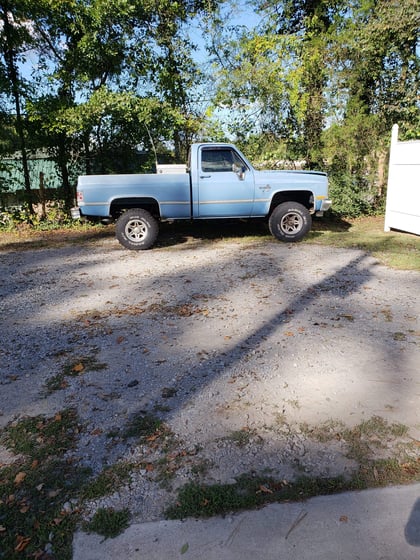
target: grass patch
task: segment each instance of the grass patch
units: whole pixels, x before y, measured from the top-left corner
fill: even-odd
[[[117,511],[112,508],[99,508],[90,522],[83,525],[83,529],[89,533],[94,532],[107,538],[114,538],[120,534],[129,526],[130,514],[129,510],[125,509]]]
[[[223,438],[224,440],[231,441],[239,447],[244,447],[250,443],[251,437],[256,434],[247,428],[242,428],[244,429],[232,431],[229,435]]]
[[[137,438],[147,438],[153,436],[159,429],[162,425],[162,420],[156,416],[152,414],[145,412],[140,412],[132,417],[126,428],[122,434],[122,437],[125,439],[136,437]]]
[[[10,424],[0,432],[0,444],[16,454],[15,462],[0,468],[0,557],[9,560],[28,558],[71,560],[73,534],[81,520],[83,501],[100,498],[114,491],[128,480],[134,466],[128,463],[118,463],[106,469],[92,481],[90,469],[80,467],[66,454],[76,446],[78,436],[81,429],[75,409],[66,409],[51,417],[39,416],[26,418]],[[115,512],[107,511],[98,513],[92,520],[91,530],[107,537],[115,536],[129,524],[129,511]]]
[[[85,484],[81,490],[80,495],[81,499],[86,500],[92,500],[100,498],[114,492],[119,487],[123,485],[130,477],[131,473],[135,467],[132,463],[124,462],[117,463],[105,469],[92,481]]]
[[[78,377],[89,371],[100,371],[107,368],[107,364],[101,363],[96,360],[95,356],[85,356],[67,363],[63,368],[61,372],[49,378],[45,384],[46,393],[50,394],[56,391],[64,389],[68,386],[68,377]]]
[[[74,244],[79,246],[80,244],[93,242],[114,236],[114,228],[100,224],[95,225],[76,222],[72,222],[68,224],[46,230],[39,227],[28,226],[24,227],[17,227],[12,230],[0,229],[0,250],[9,251],[20,251],[33,250],[47,248],[57,248]]]
[[[319,495],[328,495],[348,491],[377,487],[383,487],[395,484],[406,484],[420,481],[420,459],[407,459],[403,463],[393,458],[371,462],[360,468],[351,478],[337,477],[324,478],[304,476],[292,482],[280,481],[271,478],[255,477],[244,475],[238,478],[236,484],[204,485],[192,482],[187,484],[179,491],[176,503],[166,510],[166,516],[170,519],[183,519],[187,517],[209,517],[247,509],[253,509],[269,503],[279,502],[300,501]]]
[[[348,488],[348,483],[341,477],[326,479],[319,478],[301,477],[293,483],[260,477],[252,477],[248,475],[241,475],[235,484],[207,485],[202,485],[195,483],[189,483],[180,490],[176,504],[166,510],[166,516],[171,519],[182,519],[186,517],[208,517],[245,509],[251,509],[265,504],[274,502],[303,500],[316,495],[336,493]]]
[[[3,445],[19,455],[14,463],[6,467],[0,468],[0,546],[2,553],[0,557],[10,560],[33,557],[40,558],[50,550],[54,557],[64,560],[71,560],[72,554],[71,547],[74,529],[79,520],[78,493],[80,487],[91,473],[86,469],[82,469],[65,458],[65,453],[74,446],[80,429],[77,416],[74,410],[66,410],[48,418],[41,416],[23,419],[8,426],[1,432],[0,440]]]
[[[42,416],[32,417],[25,418],[8,426],[2,438],[6,446],[15,453],[27,456],[34,461],[42,462],[52,456],[60,456],[73,446],[76,436],[80,430],[77,420],[76,412],[72,409],[68,409],[57,413],[53,418],[46,418]]]
[[[325,443],[333,439],[342,439],[342,434],[345,429],[345,425],[340,421],[329,420],[328,421],[316,426],[311,426],[306,423],[302,423],[299,427],[304,434],[314,440],[321,443]]]
[[[371,447],[383,447],[387,441],[394,440],[406,436],[408,432],[408,427],[402,424],[396,423],[389,424],[386,420],[378,416],[373,417],[352,428],[345,429],[342,433],[342,437],[345,441],[348,447],[348,451],[347,456],[356,460],[362,465],[370,461]]]
[[[362,466],[361,465],[359,472],[353,477],[354,485],[360,484],[363,488],[376,487],[383,487],[391,485],[401,485],[420,481],[420,459],[407,458],[401,461],[393,458],[375,460]]]
[[[305,242],[345,248],[357,248],[370,253],[383,264],[397,269],[414,270],[420,270],[420,237],[413,234],[395,231],[384,232],[384,216],[374,216],[342,221],[327,220],[326,218],[321,221],[314,221],[312,232],[305,238]]]
[[[390,423],[380,416],[375,415],[370,418],[351,428],[346,427],[341,421],[330,420],[317,426],[310,426],[307,424],[300,424],[301,431],[308,437],[321,443],[326,443],[334,439],[344,442],[347,447],[347,457],[356,460],[361,464],[368,463],[372,460],[372,448],[384,448],[386,443],[400,439],[408,435],[408,427],[400,423]]]
[[[347,428],[342,422],[331,420],[315,427],[304,424],[299,425],[300,430],[309,438],[322,443],[327,443],[332,440],[343,441],[347,447],[347,456],[358,461],[359,466],[352,475],[345,477],[313,477],[306,475],[292,481],[276,480],[270,477],[243,475],[233,484],[204,485],[196,482],[185,485],[179,492],[176,503],[167,510],[166,514],[169,518],[180,519],[187,517],[207,517],[245,509],[255,508],[267,503],[304,500],[315,496],[369,488],[408,483],[420,481],[420,459],[408,455],[408,451],[413,449],[411,443],[403,440],[408,434],[407,426],[397,423],[390,423],[378,416],[374,416],[352,428]],[[385,449],[388,442],[397,443],[396,449],[399,457],[394,456],[380,459],[372,458],[373,453],[372,448]]]

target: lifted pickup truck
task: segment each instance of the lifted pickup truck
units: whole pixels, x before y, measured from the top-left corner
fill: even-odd
[[[311,214],[322,215],[331,205],[328,195],[328,181],[325,173],[315,171],[257,171],[233,144],[198,143],[192,145],[187,168],[176,166],[154,174],[90,175],[79,177],[77,189],[77,207],[72,209],[72,216],[76,219],[82,216],[105,220],[116,220],[116,237],[123,246],[132,250],[143,250],[152,247],[158,236],[160,221],[230,218],[265,218],[273,236],[282,241],[293,242],[302,239],[311,228]]]

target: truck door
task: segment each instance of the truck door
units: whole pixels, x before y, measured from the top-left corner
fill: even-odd
[[[198,177],[198,216],[202,218],[229,217],[247,217],[251,216],[254,200],[254,177],[252,171],[232,147],[216,147],[203,147],[200,151]]]

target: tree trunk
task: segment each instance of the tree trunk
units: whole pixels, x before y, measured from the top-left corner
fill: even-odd
[[[19,140],[19,144],[24,177],[25,200],[29,214],[34,215],[33,200],[33,194],[31,189],[31,185],[29,172],[24,123],[21,108],[21,99],[19,79],[16,61],[16,55],[13,44],[13,28],[9,20],[9,7],[7,2],[1,4],[4,35],[6,40],[3,49],[4,58],[6,65],[7,74],[13,96],[16,114],[15,127]]]

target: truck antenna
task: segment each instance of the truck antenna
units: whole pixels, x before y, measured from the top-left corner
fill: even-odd
[[[152,147],[155,156],[155,160],[156,170],[157,172],[158,162],[157,153],[155,145],[149,129],[145,122],[144,125],[147,131]]]

